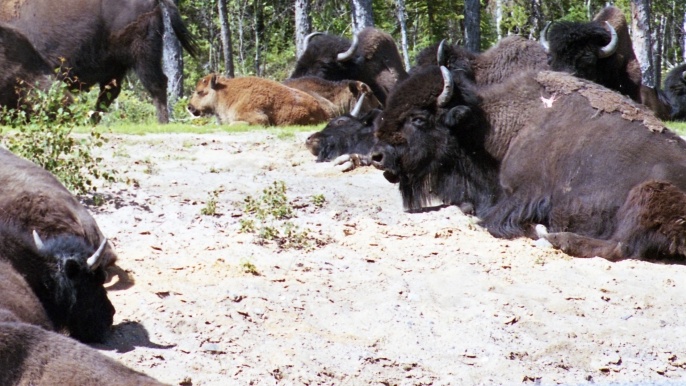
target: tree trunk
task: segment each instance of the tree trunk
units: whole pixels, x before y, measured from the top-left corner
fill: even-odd
[[[464,13],[464,21],[465,29],[464,33],[465,39],[465,47],[472,52],[480,52],[480,0],[465,0],[464,5],[465,6]]]
[[[408,38],[406,18],[405,0],[396,0],[397,16],[401,31],[401,49],[404,61],[406,71],[409,71],[410,67],[411,67],[409,58],[408,47]]]
[[[167,82],[167,110],[169,117],[172,117],[173,107],[179,98],[183,96],[183,66],[182,47],[171,26],[171,22],[166,7],[162,6],[164,27],[163,42],[163,70],[168,79]]]
[[[503,9],[503,0],[496,0],[495,7],[495,17],[496,27],[497,37],[498,41],[502,39],[502,34],[501,27],[502,29]]]
[[[366,27],[373,27],[374,25],[372,5],[372,0],[351,0],[353,31],[354,34],[356,34]]]
[[[233,78],[235,75],[233,59],[232,40],[227,8],[226,0],[217,0],[219,18],[221,30],[222,51],[224,60],[224,72],[225,76]]]
[[[312,32],[312,24],[310,16],[311,11],[310,2],[309,0],[295,0],[294,9],[295,7],[295,31],[296,57],[299,58],[305,50],[304,43],[305,37]]]
[[[682,58],[685,63],[686,61],[686,12],[685,10],[683,15],[682,32],[683,30],[682,37]]]
[[[649,87],[655,87],[656,85],[653,68],[652,57],[652,47],[650,25],[650,0],[631,0],[632,22],[632,39],[635,52],[641,66],[642,76],[642,84]]]
[[[659,23],[653,30],[652,35],[652,42],[653,40],[652,51],[653,75],[656,88],[660,88],[661,83],[662,57],[663,59],[662,50],[664,31],[666,20],[665,16],[660,16]]]
[[[263,4],[261,0],[255,0],[253,3],[253,18],[254,24],[253,26],[255,45],[254,68],[256,76],[262,76],[262,57],[261,53],[262,49],[265,27],[264,23]]]
[[[539,33],[543,27],[544,17],[542,9],[542,4],[541,0],[532,0],[531,3],[530,14],[529,19],[531,26],[528,38],[534,40],[538,37]]]

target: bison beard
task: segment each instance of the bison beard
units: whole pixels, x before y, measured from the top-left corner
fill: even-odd
[[[436,195],[448,204],[472,204],[484,227],[496,237],[509,238],[523,236],[546,238],[556,247],[578,257],[600,256],[613,260],[628,258],[666,259],[686,257],[686,164],[686,142],[667,130],[645,108],[595,84],[561,73],[546,72],[521,74],[504,83],[480,89],[477,96],[467,80],[449,78],[450,71],[430,66],[399,85],[391,96],[385,111],[377,121],[377,143],[372,156],[375,166],[384,170],[391,182],[398,181],[406,208],[412,210],[425,205],[430,195]],[[445,98],[444,84],[454,89],[450,97]],[[536,233],[537,223],[551,229],[549,234],[540,227]]]

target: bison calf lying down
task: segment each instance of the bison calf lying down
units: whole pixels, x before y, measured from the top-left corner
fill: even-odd
[[[94,342],[103,341],[113,322],[114,308],[108,298],[107,293],[103,285],[106,277],[104,270],[98,268],[102,263],[105,240],[96,248],[91,246],[82,238],[71,235],[61,235],[43,241],[36,231],[30,231],[5,222],[0,222],[0,261],[9,262],[16,271],[23,276],[42,305],[55,328],[59,330],[66,329],[72,337],[84,342]]]
[[[42,305],[26,281],[12,266],[9,262],[0,260],[0,322],[21,322],[35,325],[51,331],[53,327]]]
[[[380,102],[375,96],[369,86],[362,82],[353,80],[331,81],[322,78],[311,76],[306,76],[299,78],[290,78],[283,81],[282,84],[305,92],[318,99],[324,99],[323,105],[329,114],[329,118],[333,118],[353,111],[360,98],[363,102],[359,109],[358,113],[365,113],[373,109],[382,107]]]
[[[0,323],[0,384],[9,386],[14,385],[36,385],[127,386],[164,385],[152,378],[128,368],[94,349],[56,333],[44,330],[32,325],[21,323]]]
[[[268,79],[255,77],[230,78],[220,77],[213,73],[200,79],[189,103],[189,111],[194,115],[215,115],[222,124],[245,123],[256,125],[308,125],[321,123],[328,119],[329,115],[317,99],[304,92]]]
[[[446,69],[434,66],[417,73],[396,88],[377,123],[377,142],[371,159],[390,182],[398,183],[407,209],[420,209],[436,194],[447,204],[472,204],[484,227],[496,237],[509,238],[524,236],[546,238],[555,246],[574,256],[583,257],[601,256],[611,260],[627,258],[685,258],[686,252],[686,142],[668,130],[646,108],[591,82],[562,73],[550,72],[529,72],[513,77],[510,81],[476,90],[471,83]]]

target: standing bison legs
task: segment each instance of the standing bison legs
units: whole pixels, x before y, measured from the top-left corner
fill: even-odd
[[[161,62],[155,63],[151,60],[140,60],[136,66],[135,71],[141,81],[142,84],[152,97],[152,99],[157,111],[158,123],[168,123],[169,119],[169,114],[167,108],[167,77],[164,73]]]
[[[658,259],[668,257],[686,257],[686,194],[670,182],[654,181],[645,181],[632,189],[623,205],[619,209],[616,216],[617,226],[612,236],[606,240],[589,237],[570,232],[560,232],[548,233],[543,225],[537,225],[536,230],[539,237],[547,240],[555,247],[575,257],[588,257],[601,256],[612,261],[628,258],[647,259]]]
[[[100,113],[107,111],[112,102],[117,98],[121,91],[121,84],[122,78],[115,78],[108,82],[100,85],[100,92],[97,99],[96,104],[96,112]],[[100,120],[100,114],[96,114],[92,116],[93,123],[98,123]]]

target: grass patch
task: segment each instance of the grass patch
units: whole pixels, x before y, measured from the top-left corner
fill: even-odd
[[[667,121],[665,124],[669,129],[673,131],[682,136],[686,136],[686,122]]]

